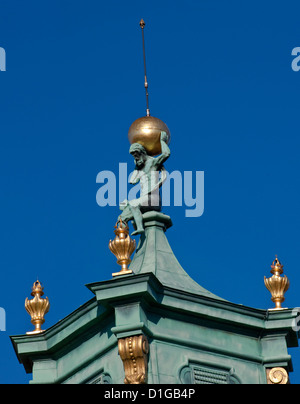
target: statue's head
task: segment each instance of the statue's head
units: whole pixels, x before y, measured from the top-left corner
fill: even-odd
[[[144,167],[146,161],[148,156],[146,151],[144,147],[140,144],[139,143],[136,143],[132,144],[129,150],[129,153],[133,156],[135,160],[135,164],[138,169],[140,169]]]

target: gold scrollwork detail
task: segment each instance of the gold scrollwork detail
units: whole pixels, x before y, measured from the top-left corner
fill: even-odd
[[[277,367],[267,370],[268,382],[268,384],[288,384],[289,380],[289,377],[287,371],[283,368],[280,367]]]
[[[123,362],[125,374],[124,384],[147,384],[148,364],[148,360],[149,346],[147,338],[143,335],[138,336],[134,336],[123,339],[119,339],[118,344],[118,348],[120,356]]]

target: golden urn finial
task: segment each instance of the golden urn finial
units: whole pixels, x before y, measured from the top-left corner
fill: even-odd
[[[121,271],[117,273],[113,273],[112,276],[116,276],[120,275],[131,274],[133,270],[129,270],[128,267],[131,261],[130,257],[136,248],[136,244],[135,240],[131,239],[129,235],[129,226],[120,219],[117,223],[115,227],[116,230],[114,232],[116,236],[114,240],[110,240],[109,244],[109,248],[112,253],[116,256],[118,265],[121,265]]]
[[[271,300],[275,303],[275,309],[282,309],[282,304],[285,299],[284,295],[289,288],[290,283],[286,275],[282,276],[283,272],[283,265],[279,262],[277,255],[271,266],[271,272],[273,276],[269,278],[264,277],[264,281],[265,285],[270,292],[272,296]]]
[[[43,289],[44,289],[38,279],[33,285],[31,294],[34,298],[30,300],[26,297],[25,304],[25,308],[28,313],[31,317],[31,323],[35,326],[35,330],[31,332],[27,332],[27,334],[38,334],[44,331],[40,328],[45,321],[44,317],[46,313],[48,313],[50,307],[49,298],[41,298],[44,294]]]

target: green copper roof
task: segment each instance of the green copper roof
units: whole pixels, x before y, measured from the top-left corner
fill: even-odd
[[[153,272],[163,285],[216,299],[224,300],[205,289],[193,280],[180,265],[171,248],[165,234],[166,229],[172,226],[172,222],[170,217],[162,213],[152,211],[144,214],[143,217],[145,232],[141,237],[136,251],[131,264],[130,269],[136,274]]]

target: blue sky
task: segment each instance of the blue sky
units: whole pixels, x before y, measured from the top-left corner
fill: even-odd
[[[163,210],[172,217],[174,225],[166,234],[181,265],[202,286],[225,299],[248,306],[265,309],[273,306],[263,281],[264,275],[269,276],[270,266],[277,253],[291,282],[284,305],[291,308],[300,306],[299,243],[300,206],[299,173],[299,95],[300,73],[292,70],[292,49],[300,45],[299,2],[292,0],[286,2],[219,0],[153,1],[46,0],[42,1],[2,0],[0,16],[0,47],[6,48],[7,72],[0,72],[0,131],[1,137],[0,160],[0,241],[0,306],[6,310],[7,332],[0,332],[0,383],[27,383],[30,378],[16,359],[9,337],[33,329],[24,307],[24,301],[37,277],[43,282],[52,307],[46,318],[45,328],[53,325],[92,297],[84,284],[109,279],[116,268],[115,258],[107,248],[119,211],[116,207],[100,208],[96,202],[96,175],[103,170],[118,172],[119,162],[133,163],[128,153],[127,133],[132,121],[145,114],[140,19],[146,20],[147,60],[151,113],[166,122],[172,134],[171,156],[166,165],[167,170],[205,171],[205,210],[203,216],[193,219],[185,217],[185,207],[170,207]],[[294,371],[291,382],[300,383],[300,349],[292,349]]]

